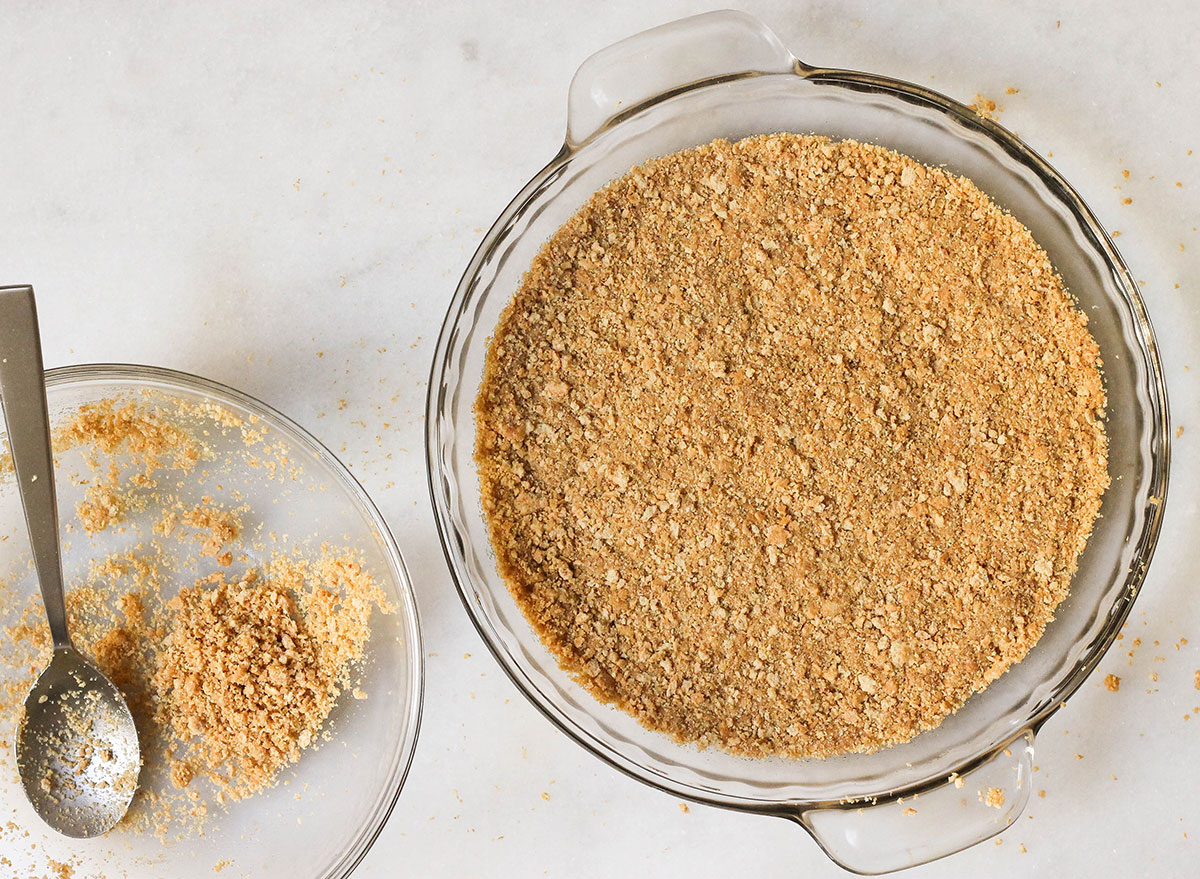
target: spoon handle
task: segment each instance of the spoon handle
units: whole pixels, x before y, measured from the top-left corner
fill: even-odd
[[[0,405],[4,414],[13,463],[29,533],[37,574],[55,650],[71,646],[65,610],[56,495],[42,358],[33,288],[29,286],[0,287]]]

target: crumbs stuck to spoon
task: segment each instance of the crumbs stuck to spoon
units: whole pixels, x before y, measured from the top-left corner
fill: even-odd
[[[71,650],[59,650],[30,693],[17,732],[17,765],[25,788],[35,810],[64,835],[87,837],[101,834],[121,820],[136,789],[141,767],[139,743],[129,712],[119,691],[80,655]]]

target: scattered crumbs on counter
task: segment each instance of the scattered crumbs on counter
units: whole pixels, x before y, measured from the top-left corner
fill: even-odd
[[[1106,689],[1112,692],[1116,692],[1119,691],[1121,679],[1119,676],[1112,674],[1107,674],[1104,680],[1104,685]]]
[[[1130,660],[1129,665],[1132,667],[1136,649],[1141,646],[1141,637],[1135,637],[1132,642],[1132,649],[1129,650],[1127,654]]]
[[[986,119],[995,121],[1003,111],[1003,107],[999,106],[996,102],[977,93],[973,102],[967,106],[976,112],[976,114]]]

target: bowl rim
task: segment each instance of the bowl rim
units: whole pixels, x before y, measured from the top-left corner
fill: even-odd
[[[790,72],[751,71],[702,79],[661,93],[625,109],[580,143],[568,143],[516,194],[487,231],[461,277],[440,330],[431,367],[426,406],[426,460],[427,480],[442,549],[461,601],[483,641],[515,686],[562,732],[604,762],[650,787],[708,805],[793,818],[811,809],[858,809],[862,801],[749,798],[709,792],[652,771],[616,751],[607,741],[576,727],[555,702],[530,680],[494,636],[491,618],[471,595],[474,589],[469,572],[459,567],[452,548],[459,537],[448,504],[438,490],[438,482],[448,485],[442,473],[443,406],[447,399],[444,377],[450,365],[450,349],[475,294],[478,272],[506,245],[511,224],[577,154],[604,134],[667,101],[695,91],[753,78],[796,77],[817,84],[885,95],[917,106],[936,110],[967,129],[983,134],[1036,176],[1068,208],[1078,228],[1102,256],[1120,289],[1122,303],[1132,320],[1136,351],[1145,369],[1149,408],[1148,506],[1122,590],[1106,610],[1102,627],[1086,646],[1085,652],[1043,705],[999,743],[958,764],[955,771],[962,776],[990,761],[1028,732],[1036,732],[1084,682],[1117,638],[1144,580],[1161,531],[1167,491],[1170,458],[1169,403],[1156,336],[1135,280],[1107,231],[1079,193],[1047,161],[1015,135],[951,97],[907,81],[861,71],[809,66],[796,59]],[[940,774],[879,793],[871,802],[892,802],[936,789],[947,783],[945,775]]]
[[[387,783],[374,804],[372,818],[352,836],[340,855],[317,879],[346,879],[368,853],[386,825],[394,809],[412,766],[420,733],[425,689],[425,672],[419,611],[410,576],[395,538],[378,508],[354,475],[325,445],[297,422],[252,395],[215,381],[185,371],[143,364],[120,362],[99,362],[59,366],[45,371],[46,389],[89,382],[116,381],[148,381],[160,384],[167,390],[172,386],[230,401],[250,411],[312,453],[343,486],[361,511],[365,513],[383,551],[405,615],[411,624],[411,632],[404,647],[412,670],[405,723],[410,732],[399,750]]]

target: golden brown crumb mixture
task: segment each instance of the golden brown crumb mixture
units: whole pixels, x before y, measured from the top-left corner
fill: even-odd
[[[264,579],[251,570],[234,583],[221,580],[184,589],[169,604],[173,619],[153,679],[161,722],[188,745],[185,761],[172,765],[172,779],[177,786],[186,785],[197,768],[222,781],[227,793],[237,799],[265,788],[281,768],[298,760],[301,750],[312,744],[341,690],[349,684],[349,666],[363,655],[372,609],[385,599],[358,564],[347,558],[325,556],[316,567],[301,561],[278,559],[269,565]]]
[[[193,530],[195,538],[200,544],[199,554],[203,556],[220,557],[223,549],[239,537],[242,525],[238,511],[225,510],[214,504],[212,498],[204,496],[199,505],[187,510],[173,509],[165,510],[153,529],[154,533],[169,537],[176,533],[181,524]]]
[[[877,146],[784,134],[711,144],[651,161],[602,189],[543,246],[495,331],[476,405],[482,501],[501,572],[523,611],[561,663],[595,694],[678,739],[746,755],[820,756],[890,746],[937,724],[1031,649],[1066,593],[1108,483],[1099,349],[1052,265],[1027,230],[968,181]]]
[[[1112,692],[1118,692],[1120,687],[1121,679],[1120,677],[1114,674],[1107,674],[1104,680],[1104,685],[1106,689]]]
[[[980,117],[994,121],[998,120],[998,114],[1004,109],[999,107],[996,102],[977,93],[973,102],[968,105],[969,109],[974,110]]]
[[[187,472],[200,460],[200,446],[179,427],[158,413],[132,402],[120,404],[113,399],[83,405],[71,421],[54,432],[53,440],[56,453],[71,448],[86,448],[95,478],[88,486],[84,499],[77,504],[76,511],[82,525],[89,534],[99,532],[121,522],[130,506],[132,486],[153,488],[151,474],[161,466]],[[125,491],[119,490],[120,469],[112,458],[117,455],[129,455],[143,471],[131,479],[131,487]],[[99,466],[100,454],[110,461],[106,469]]]
[[[97,482],[87,487],[84,499],[77,504],[76,511],[83,527],[89,533],[96,533],[120,522],[125,513],[127,504],[122,494],[116,490],[115,480],[111,482]]]
[[[138,457],[148,474],[161,465],[188,471],[199,459],[198,444],[180,428],[157,413],[131,401],[120,404],[113,399],[83,404],[74,419],[63,427],[55,431],[54,442],[56,450],[71,447],[87,447],[108,456],[126,452]]]
[[[980,801],[989,807],[998,809],[1003,807],[1005,800],[1005,793],[1000,787],[991,787],[984,791],[980,791]]]
[[[199,774],[212,783],[218,799],[239,799],[268,787],[279,770],[299,759],[300,751],[316,743],[336,699],[352,682],[351,672],[364,653],[371,614],[376,607],[391,612],[385,596],[351,553],[324,547],[315,561],[301,556],[277,556],[268,562],[261,578],[251,569],[235,582],[223,582],[218,574],[183,590],[168,603],[159,594],[159,571],[152,561],[135,555],[111,556],[92,566],[88,583],[74,585],[67,594],[67,609],[76,643],[125,694],[138,727],[147,767],[164,766],[173,787],[185,790]],[[0,715],[16,714],[33,678],[47,662],[51,646],[40,601],[32,595],[17,623],[2,629],[11,658],[28,672],[0,690]],[[193,791],[179,803],[165,799],[163,792],[141,788],[126,823],[164,833],[168,823],[200,826],[206,812],[205,802]]]
[[[69,478],[87,492],[76,513],[87,532],[122,529],[126,510],[149,513],[149,535],[130,550],[92,559],[85,576],[71,581],[65,600],[75,642],[125,694],[140,732],[145,770],[123,827],[172,839],[201,832],[212,802],[240,798],[268,787],[280,770],[329,735],[328,715],[340,693],[348,688],[355,699],[367,697],[353,676],[364,654],[372,610],[392,611],[378,585],[353,552],[323,544],[317,551],[253,542],[243,534],[242,514],[254,514],[246,503],[232,509],[207,494],[186,504],[176,491],[186,483],[161,479],[166,471],[185,472],[204,462],[200,477],[230,470],[234,458],[219,459],[200,437],[214,438],[213,425],[236,432],[248,450],[241,460],[285,479],[297,479],[303,470],[289,459],[286,445],[267,443],[268,427],[218,407],[167,399],[165,408],[148,398],[129,402],[109,400],[83,406],[54,436],[56,456],[76,448],[83,452],[85,471]],[[40,598],[27,594],[19,604],[12,582],[0,580],[0,634],[5,642],[0,670],[0,769],[6,770],[7,731],[20,715],[25,693],[50,656],[51,645]],[[236,548],[241,562],[259,566],[228,577],[217,574],[176,592],[181,579],[206,555],[229,568]]]

